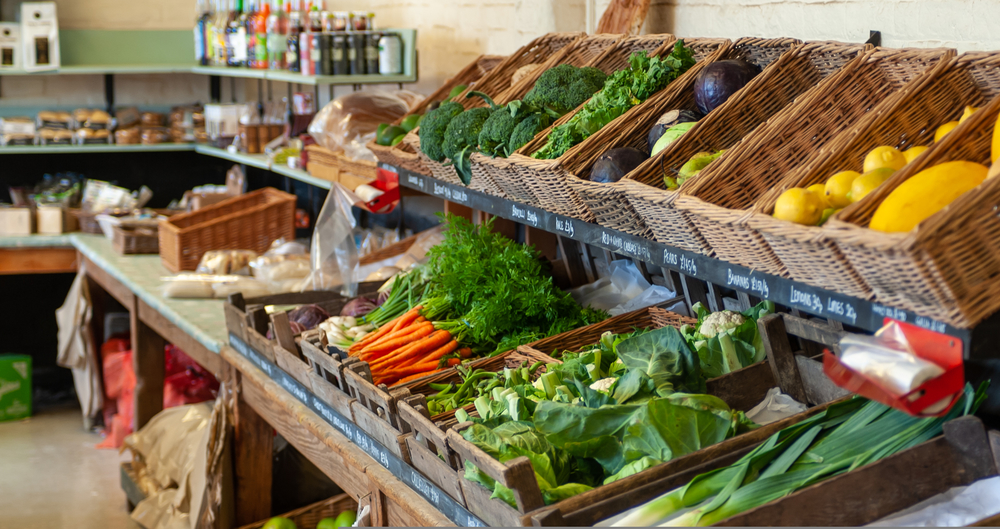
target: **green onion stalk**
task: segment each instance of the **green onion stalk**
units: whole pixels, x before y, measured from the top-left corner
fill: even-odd
[[[858,397],[829,407],[825,411],[775,434],[764,443],[732,465],[697,476],[688,484],[651,501],[614,524],[618,526],[647,526],[655,524],[683,509],[696,508],[667,522],[665,526],[707,526],[781,498],[805,487],[876,461],[927,441],[942,433],[945,422],[974,412],[985,399],[987,382],[974,391],[967,385],[963,396],[945,416],[932,418],[914,417],[876,402]]]
[[[408,273],[397,276],[391,285],[390,293],[382,305],[357,320],[362,323],[373,323],[377,328],[393,320],[420,303],[426,290],[426,285],[422,284],[416,274]]]

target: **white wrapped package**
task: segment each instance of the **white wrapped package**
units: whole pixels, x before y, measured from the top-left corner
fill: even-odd
[[[955,527],[966,526],[1000,513],[1000,476],[978,481],[966,487],[954,487],[948,491],[928,499],[913,506],[869,525],[869,527]]]
[[[867,377],[878,381],[883,388],[899,396],[907,394],[926,382],[943,374],[944,370],[940,366],[910,354],[886,349],[875,349],[868,347],[852,346],[842,351],[840,359],[842,363],[861,374]]]

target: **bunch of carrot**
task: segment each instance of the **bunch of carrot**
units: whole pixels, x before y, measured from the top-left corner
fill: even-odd
[[[375,384],[395,385],[412,380],[460,363],[462,359],[471,356],[471,349],[461,348],[448,330],[435,330],[432,322],[420,315],[421,306],[417,306],[385,324],[350,347],[349,354],[369,363]],[[458,355],[444,359],[454,353]]]

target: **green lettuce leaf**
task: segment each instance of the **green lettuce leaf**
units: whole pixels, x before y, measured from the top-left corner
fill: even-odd
[[[622,341],[617,348],[618,356],[630,370],[639,369],[653,381],[657,394],[665,396],[675,392],[702,393],[706,391],[705,381],[701,373],[699,358],[690,348],[687,342],[676,328],[668,326]]]
[[[636,416],[633,424],[627,428],[623,441],[626,460],[633,461],[647,456],[666,461],[685,455],[722,441],[729,437],[733,425],[731,414],[723,414],[679,404],[669,399],[655,399],[646,404]],[[700,395],[691,397],[704,397]]]

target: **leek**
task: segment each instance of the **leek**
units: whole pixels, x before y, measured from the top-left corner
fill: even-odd
[[[974,412],[985,398],[987,382],[974,391],[968,385],[960,401],[945,416],[938,418],[913,417],[878,403],[857,397],[849,401],[832,405],[823,412],[777,433],[732,465],[697,476],[689,484],[650,501],[613,524],[617,526],[649,526],[668,518],[681,509],[699,507],[667,522],[664,526],[692,526],[711,525],[756,507],[781,498],[807,486],[871,463],[927,441],[942,433],[943,423]]]

